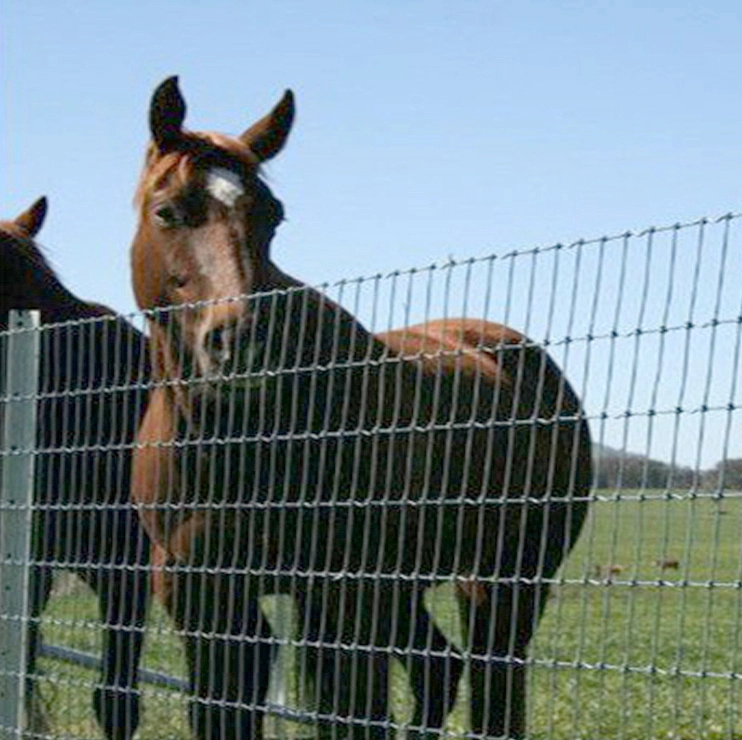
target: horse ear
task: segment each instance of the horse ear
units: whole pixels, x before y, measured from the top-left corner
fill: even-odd
[[[261,162],[271,158],[277,154],[284,146],[291,128],[295,112],[294,96],[291,90],[286,90],[281,100],[271,112],[250,127],[239,137],[242,142],[247,145]]]
[[[14,220],[15,225],[31,237],[35,237],[42,227],[47,211],[47,198],[42,196],[31,206],[25,211],[16,217]]]
[[[179,90],[177,76],[171,76],[162,82],[156,89],[153,94],[150,107],[149,121],[152,137],[161,152],[174,148],[180,138],[186,111],[186,104]]]

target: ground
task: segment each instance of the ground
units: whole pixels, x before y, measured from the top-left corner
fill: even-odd
[[[742,740],[742,498],[732,495],[721,503],[705,498],[690,499],[686,491],[664,500],[661,492],[622,492],[618,502],[613,491],[602,491],[592,510],[580,540],[562,572],[531,650],[529,728],[533,740],[594,740],[598,738],[685,740]],[[92,672],[44,658],[42,690],[54,734],[80,738],[100,738],[90,707]],[[43,619],[46,642],[96,653],[100,640],[94,600],[82,586],[73,585],[64,582]],[[186,739],[185,696],[149,685],[145,690],[145,712],[138,737],[142,740]],[[154,608],[150,621],[144,667],[177,676],[185,675],[180,643],[162,609]],[[456,638],[459,626],[449,587],[443,586],[433,597],[432,606],[442,627]],[[395,666],[392,695],[396,721],[405,721],[410,706],[402,664]],[[465,685],[461,685],[461,700],[447,728],[454,736],[466,732]],[[267,734],[297,736],[308,732],[299,725],[272,721]],[[284,655],[290,670],[295,653]],[[295,698],[296,689],[289,680],[288,693]],[[675,560],[678,568],[661,566]],[[276,602],[266,601],[268,611]]]

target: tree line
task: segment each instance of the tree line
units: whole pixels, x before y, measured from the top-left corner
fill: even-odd
[[[668,463],[639,454],[627,452],[600,445],[595,445],[594,452],[595,468],[593,472],[596,488],[641,488],[660,489],[699,488],[710,491],[721,490],[742,490],[742,457],[718,461],[712,468],[705,470],[698,470],[691,467]]]

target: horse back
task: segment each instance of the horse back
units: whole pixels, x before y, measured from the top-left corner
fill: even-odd
[[[146,407],[150,372],[147,338],[127,321],[106,307],[82,302],[53,312],[42,312],[38,421],[38,443],[41,453],[36,496],[42,501],[55,500],[104,503],[128,501],[132,442]]]
[[[574,542],[584,520],[592,477],[591,440],[578,396],[548,352],[515,330],[495,323],[470,319],[437,320],[376,335],[403,366],[397,424],[401,430],[388,444],[402,495],[417,502],[406,516],[406,527],[414,529],[418,546],[414,562],[406,563],[410,570],[489,572],[542,569],[551,574]],[[439,541],[461,544],[440,550]],[[545,552],[537,545],[546,542]]]

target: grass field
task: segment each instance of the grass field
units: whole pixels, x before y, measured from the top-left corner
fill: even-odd
[[[742,499],[730,498],[721,505],[710,500],[629,500],[596,502],[579,542],[561,575],[564,582],[555,589],[531,650],[529,733],[533,739],[586,739],[742,740]],[[44,658],[42,692],[55,736],[97,738],[101,736],[90,711],[92,672]],[[82,587],[55,597],[44,618],[45,641],[97,653],[100,639],[94,601]],[[151,686],[144,689],[145,712],[138,737],[144,740],[189,738],[185,722],[185,696]],[[185,675],[180,643],[158,607],[152,613],[144,667],[179,676]],[[459,628],[449,589],[441,586],[430,604],[443,628],[456,638]],[[396,720],[405,721],[409,707],[404,670],[396,665],[391,696]],[[460,702],[448,725],[450,732],[457,735],[468,729],[465,701]],[[272,723],[267,734],[308,735],[307,727]],[[678,560],[678,569],[661,569],[656,561]]]

